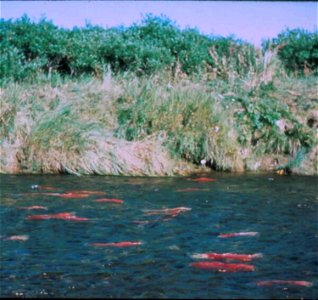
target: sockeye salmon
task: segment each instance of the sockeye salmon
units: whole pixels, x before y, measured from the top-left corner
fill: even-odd
[[[54,196],[64,198],[85,198],[89,196],[89,194],[85,193],[87,194],[81,193],[74,193],[68,192],[70,193],[39,193],[36,195],[41,195]]]
[[[314,284],[311,282],[306,281],[302,281],[284,280],[269,280],[267,281],[261,281],[257,282],[257,285],[260,286],[271,286],[277,284],[282,285],[280,284],[294,285],[308,287],[310,287]]]
[[[78,194],[82,194],[97,195],[104,195],[107,193],[102,191],[98,191],[82,190],[72,190],[74,191],[70,191],[67,193]]]
[[[29,210],[45,210],[49,209],[47,207],[34,205],[35,206],[22,207],[18,207],[18,209]]]
[[[261,253],[251,254],[245,254],[227,253],[204,253],[200,254],[196,254],[192,255],[192,258],[199,259],[204,259],[223,260],[233,260],[245,262],[251,261],[255,258],[259,258],[263,256],[262,255]]]
[[[197,182],[213,182],[217,180],[215,178],[199,177],[200,178],[191,179],[187,179],[189,180]]]
[[[189,211],[191,210],[191,208],[185,207],[178,207],[174,208],[158,210],[148,210],[144,211],[147,216],[162,214],[170,216],[177,216],[179,213]]]
[[[218,235],[218,237],[223,238],[228,238],[242,236],[254,236],[258,235],[258,232],[238,232],[236,233],[230,233],[222,234]]]
[[[186,188],[184,189],[179,189],[175,191],[180,192],[185,192],[200,191],[210,191],[207,189],[193,188]]]
[[[92,246],[101,247],[127,247],[140,245],[143,243],[139,241],[122,241],[124,242],[120,242],[104,243],[93,243],[89,244]]]
[[[103,198],[95,200],[96,202],[100,202],[113,203],[120,204],[124,203],[124,201],[119,199],[113,198]]]
[[[66,198],[85,198],[89,196],[89,194],[85,193],[87,194],[83,193],[65,193],[58,195],[59,197]]]
[[[12,236],[11,236],[4,238],[5,240],[20,241],[25,241],[29,239],[30,238],[26,235],[14,235]]]
[[[78,217],[73,213],[65,212],[61,213],[53,214],[33,215],[29,216],[26,217],[27,220],[42,220],[57,219],[75,221],[85,221],[89,220],[88,218]]]

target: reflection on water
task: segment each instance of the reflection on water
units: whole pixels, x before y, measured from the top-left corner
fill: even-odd
[[[185,178],[161,178],[46,176],[23,176],[1,175],[1,241],[0,297],[4,297],[145,298],[234,298],[272,299],[289,298],[317,298],[318,272],[317,246],[318,242],[317,214],[318,210],[317,177],[258,175],[238,175],[215,173],[216,181],[192,181]],[[263,256],[236,256],[240,254],[259,254]],[[112,199],[112,201],[95,201],[100,199]]]

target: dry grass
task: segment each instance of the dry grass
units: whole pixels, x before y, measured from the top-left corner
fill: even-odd
[[[113,137],[113,131],[117,124],[115,109],[113,104],[121,91],[119,86],[105,80],[101,83],[95,80],[77,83],[71,82],[55,87],[48,85],[39,87],[33,86],[22,87],[14,85],[4,90],[3,96],[5,100],[1,112],[1,134],[2,138],[0,152],[1,156],[0,165],[0,173],[57,173],[115,175],[145,175],[152,176],[171,175],[181,172],[187,164],[176,163],[162,146],[160,141],[155,138],[148,137],[142,141],[127,141]]]
[[[282,80],[276,73],[266,74],[275,62],[268,61],[269,66],[253,70],[243,79],[234,77],[227,80],[196,78],[173,79],[165,78],[165,74],[155,75],[149,78],[138,78],[130,73],[113,78],[109,72],[102,81],[94,79],[71,80],[20,85],[10,84],[1,91],[0,134],[0,173],[69,173],[79,175],[85,174],[147,176],[155,176],[187,174],[201,169],[197,167],[203,158],[216,170],[240,172],[247,170],[274,170],[280,167],[290,165],[294,173],[317,174],[317,138],[314,134],[318,122],[315,113],[318,101],[314,92],[316,78]],[[278,106],[283,113],[280,120],[274,119]],[[265,90],[259,89],[269,79],[275,88],[265,85]],[[256,144],[251,141],[259,134],[260,139]],[[242,119],[235,118],[237,113],[243,113]],[[307,147],[305,155],[300,155],[303,147]],[[240,99],[245,99],[248,112]],[[288,154],[284,148],[290,149]],[[260,127],[255,130],[255,124]]]
[[[34,149],[32,145],[26,149],[30,155],[23,160],[25,161],[24,170],[40,171],[44,173],[57,173],[62,172],[79,175],[88,174],[111,175],[119,175],[142,176],[140,175],[154,176],[173,175],[175,168],[175,164],[168,154],[156,140],[149,140],[137,142],[130,142],[111,137],[108,132],[103,132],[97,129],[81,133],[86,142],[84,146],[70,149],[64,149],[63,146],[56,143],[50,147]]]

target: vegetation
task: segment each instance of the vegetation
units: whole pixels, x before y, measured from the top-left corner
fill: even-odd
[[[229,171],[260,170],[276,170],[304,174],[318,174],[317,111],[317,34],[299,30],[287,30],[271,41],[264,41],[262,51],[243,41],[230,37],[205,36],[193,29],[182,30],[168,18],[149,15],[139,23],[127,28],[122,27],[106,29],[90,25],[70,30],[62,29],[44,19],[35,24],[26,16],[18,20],[0,21],[0,42],[1,48],[0,69],[1,99],[0,126],[0,171],[6,173],[69,173],[73,174],[158,175],[186,174],[207,169],[199,165],[202,159],[207,160],[207,166],[217,170]]]
[[[277,38],[272,39],[272,41],[266,41],[262,44],[266,50],[270,47],[277,48],[278,55],[280,59],[283,63],[286,70],[290,73],[307,75],[314,72],[317,76],[318,68],[318,32],[309,32],[305,30],[301,29],[296,29],[292,30],[288,29],[278,35]]]
[[[60,29],[51,22],[44,19],[37,23],[33,22],[26,16],[14,21],[1,20],[0,26],[1,30],[1,78],[12,79],[19,81],[35,78],[40,71],[51,74],[55,72],[66,75],[79,76],[85,74],[101,77],[109,65],[113,73],[129,71],[139,75],[152,74],[159,71],[169,70],[173,75],[198,73],[214,69],[219,75],[227,76],[227,68],[231,67],[237,74],[245,74],[251,67],[255,66],[254,53],[254,48],[250,45],[234,38],[212,37],[201,35],[197,30],[191,29],[181,30],[170,20],[164,17],[156,17],[149,15],[139,23],[127,28],[115,28],[105,29],[87,24],[84,28],[75,28],[71,30]]]

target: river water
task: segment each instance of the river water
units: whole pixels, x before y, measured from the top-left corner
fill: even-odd
[[[1,262],[0,297],[83,298],[144,298],[263,299],[318,298],[318,208],[317,177],[293,176],[283,176],[268,174],[243,174],[213,173],[215,181],[197,182],[184,177],[146,178],[139,177],[48,175],[1,175],[1,207],[0,211],[1,225]],[[221,259],[216,260],[224,263],[253,265],[251,270],[219,268],[205,269],[195,267],[192,263],[216,261],[192,256],[203,253],[263,254],[247,262]],[[71,211],[82,220],[55,218],[34,220],[30,215],[53,215]],[[125,247],[116,247],[111,243],[125,242],[136,242]],[[240,232],[249,234],[230,237],[221,235]],[[172,211],[167,209],[183,207],[190,209]],[[87,193],[83,196],[84,191],[99,191],[101,194]],[[113,199],[108,202],[95,201],[102,198]],[[294,282],[305,281],[305,286]],[[32,189],[32,185],[38,185],[39,189]],[[270,284],[273,279],[282,281]]]

